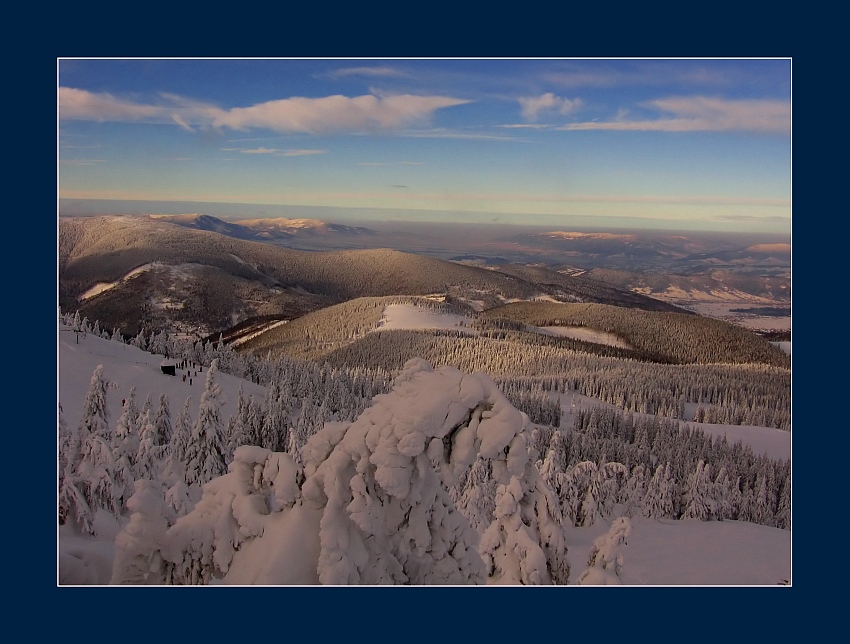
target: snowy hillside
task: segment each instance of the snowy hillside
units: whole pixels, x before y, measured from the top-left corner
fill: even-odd
[[[378,396],[356,419],[327,422],[293,455],[248,445],[236,448],[227,473],[206,483],[192,510],[177,518],[156,485],[137,482],[120,522],[99,513],[94,536],[73,530],[71,521],[58,528],[57,582],[63,585],[126,583],[207,583],[241,585],[379,584],[527,584],[542,583],[652,585],[777,585],[791,580],[791,531],[743,521],[711,521],[610,517],[579,527],[562,520],[553,491],[531,445],[538,435],[526,416],[513,407],[489,377],[412,361],[395,380],[392,391]],[[198,419],[211,367],[178,366],[174,377],[162,372],[163,356],[60,325],[58,336],[58,390],[62,424],[73,429],[80,425],[95,371],[102,365],[108,425],[119,429],[130,396],[141,411],[150,399],[153,413],[164,394],[174,419],[185,406]],[[225,425],[239,414],[240,400],[264,400],[270,388],[214,370],[220,424]],[[786,458],[774,439],[786,439],[790,456],[790,434],[767,428],[734,427],[754,453]],[[299,410],[291,408],[291,425]]]

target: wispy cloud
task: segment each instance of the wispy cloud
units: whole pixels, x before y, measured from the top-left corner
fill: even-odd
[[[281,155],[286,157],[303,156],[314,155],[318,155],[327,153],[327,150],[313,149],[288,149],[282,151]]]
[[[60,87],[58,91],[60,119],[126,122],[175,123],[188,130],[197,127],[229,128],[233,130],[268,129],[280,132],[319,134],[338,132],[364,132],[392,130],[428,122],[436,110],[468,103],[472,101],[445,96],[422,96],[406,94],[381,96],[364,95],[351,98],[339,95],[316,98],[296,97],[270,101],[246,107],[226,109],[172,95],[160,95],[161,104],[142,104],[105,93],[97,94],[73,88]]]
[[[437,128],[428,130],[408,130],[399,132],[400,136],[415,138],[432,138],[455,139],[482,140],[509,141],[525,141],[517,137],[489,134],[462,132],[451,130]]]
[[[525,123],[527,124],[502,124],[495,127],[509,129],[544,129],[552,127],[551,125],[547,124]]]
[[[67,165],[94,165],[103,163],[106,161],[103,159],[61,159],[60,163]]]
[[[570,99],[558,97],[554,93],[550,92],[534,97],[520,97],[518,100],[521,106],[521,111],[522,115],[526,120],[535,121],[541,113],[555,113],[563,115],[567,115],[582,105],[581,99]]]
[[[764,216],[742,215],[715,215],[710,218],[717,221],[753,222],[766,222],[783,223],[789,221],[789,217],[779,216]]]
[[[283,149],[259,147],[254,149],[240,149],[238,151],[244,154],[261,155],[272,155],[288,157],[315,155],[325,154],[328,151],[319,149]],[[222,148],[222,150],[234,150],[231,148]]]
[[[385,162],[358,162],[357,165],[362,166],[379,166],[402,165],[425,165],[425,162],[415,161],[400,161],[398,162],[389,163]]]
[[[683,66],[680,61],[655,61],[633,61],[617,67],[588,61],[577,63],[562,63],[562,70],[546,72],[542,77],[548,82],[563,88],[589,88],[604,89],[641,86],[650,87],[674,84],[681,84],[699,86],[727,87],[736,83],[741,83],[748,79],[743,71],[732,68],[716,69],[697,64]]]
[[[706,131],[743,131],[790,134],[791,122],[791,111],[789,102],[769,100],[730,100],[706,97],[676,97],[652,101],[644,105],[663,114],[655,119],[630,120],[623,114],[617,120],[574,123],[557,128],[564,130],[604,130],[687,132]]]
[[[357,67],[343,68],[329,72],[326,76],[330,78],[339,78],[351,76],[384,77],[407,77],[408,74],[396,68],[384,66],[385,67]]]

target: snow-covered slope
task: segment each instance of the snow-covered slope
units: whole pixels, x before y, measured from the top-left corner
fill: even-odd
[[[545,510],[545,490],[523,448],[527,418],[511,407],[488,377],[432,367],[418,360],[398,378],[393,392],[376,398],[373,406],[352,423],[328,423],[305,447],[303,465],[285,455],[254,447],[241,448],[228,474],[210,482],[197,509],[176,523],[166,551],[178,562],[188,534],[213,534],[212,526],[228,525],[231,546],[217,546],[220,583],[243,585],[290,585],[366,583],[524,583],[546,581],[561,537],[571,585],[581,579],[597,539],[607,536],[611,522],[600,521],[589,527],[564,526],[560,537]],[[628,537],[599,551],[619,557],[619,583],[630,585],[772,585],[791,580],[791,532],[738,521],[713,522],[658,520],[632,518]],[[100,364],[109,383],[107,404],[112,421],[121,415],[122,401],[134,386],[140,408],[149,395],[154,402],[165,392],[175,412],[189,395],[199,401],[206,369],[189,381],[161,372],[162,357],[113,341],[60,329],[58,336],[58,391],[65,423],[78,424],[93,371]],[[117,554],[126,556],[126,542],[116,550],[117,525],[95,537],[74,536],[64,525],[58,532],[57,582],[64,585],[109,584]],[[502,485],[493,529],[474,535],[456,507],[459,499],[448,491],[482,456],[494,462],[493,478]],[[239,387],[261,399],[266,388],[220,372],[224,420],[233,413]],[[584,578],[607,583],[603,574]]]

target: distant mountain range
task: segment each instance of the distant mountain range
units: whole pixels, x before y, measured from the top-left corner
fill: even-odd
[[[256,316],[298,317],[309,311],[363,296],[439,294],[481,310],[510,301],[543,297],[557,301],[594,302],[659,311],[683,311],[653,298],[588,278],[573,279],[544,269],[532,273],[515,267],[500,271],[383,248],[321,252],[296,250],[247,237],[264,233],[284,235],[370,235],[366,230],[311,220],[264,220],[236,224],[203,215],[59,217],[59,303],[63,310],[73,310],[132,336],[141,328],[167,328],[173,331],[203,336],[228,328]]]
[[[502,238],[500,242],[507,248],[518,245],[536,253],[539,261],[559,262],[587,269],[602,268],[626,271],[668,273],[683,275],[703,274],[708,271],[721,270],[738,273],[782,277],[790,277],[791,244],[783,242],[759,243],[754,235],[726,235],[706,233],[668,234],[657,232],[630,232],[624,233],[602,232],[546,231],[542,232],[526,232]]]
[[[310,238],[318,236],[346,236],[375,235],[376,233],[368,228],[330,223],[314,219],[267,218],[241,219],[230,222],[208,215],[200,214],[180,214],[176,215],[152,214],[148,217],[193,229],[214,232],[239,239],[272,242],[291,241],[301,238]]]

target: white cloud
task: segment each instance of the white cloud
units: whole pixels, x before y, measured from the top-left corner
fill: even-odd
[[[559,97],[550,92],[536,97],[520,97],[518,100],[522,108],[522,116],[529,121],[535,121],[542,112],[553,112],[565,115],[573,111],[581,105],[581,99],[568,99]]]
[[[250,149],[240,150],[244,154],[275,154],[281,151],[277,149],[271,149],[263,147],[254,149]]]
[[[364,95],[351,98],[340,95],[317,98],[296,97],[229,109],[191,101],[175,95],[161,95],[162,104],[142,104],[119,98],[107,93],[95,94],[84,90],[60,87],[58,91],[60,119],[126,122],[175,123],[186,129],[199,126],[209,126],[239,130],[263,128],[281,132],[296,132],[317,134],[335,132],[354,132],[392,130],[411,125],[427,123],[435,111],[442,108],[465,104],[472,101],[443,96],[392,95],[384,96]]]
[[[314,149],[288,149],[282,151],[280,155],[287,157],[300,156],[315,155],[324,154],[328,151],[324,150]]]
[[[791,108],[789,102],[772,100],[729,100],[705,97],[677,97],[651,101],[648,106],[670,115],[658,119],[599,121],[568,124],[558,129],[567,130],[605,130],[690,132],[699,131],[747,131],[767,133],[790,133],[791,123]]]
[[[335,131],[376,131],[400,128],[410,124],[427,121],[437,109],[464,104],[470,101],[447,97],[431,96],[396,95],[383,97],[365,95],[352,98],[337,95],[314,99],[300,97],[271,101],[246,108],[237,108],[227,111],[219,111],[212,125],[234,129],[244,129],[259,127],[286,132],[300,132],[317,134]]]
[[[496,127],[508,129],[545,129],[551,127],[550,125],[546,124],[535,124],[528,123],[524,124],[503,124]]]
[[[338,78],[348,76],[361,76],[384,77],[405,77],[409,75],[393,67],[353,67],[339,69],[329,73],[327,77],[334,78]]]

